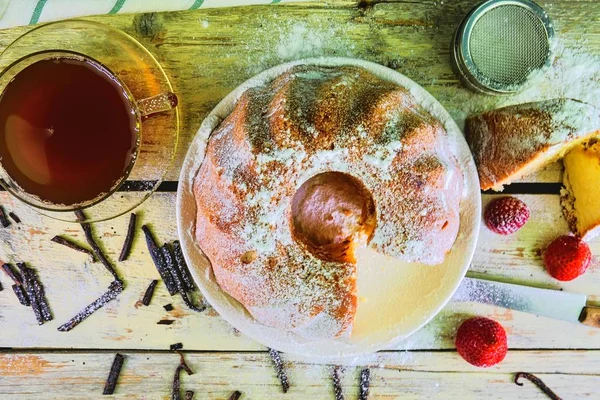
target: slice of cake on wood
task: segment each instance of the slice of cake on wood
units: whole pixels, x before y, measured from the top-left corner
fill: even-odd
[[[581,238],[588,240],[600,234],[600,139],[593,138],[577,146],[568,153],[563,159],[565,170],[563,177],[564,188],[561,192],[561,202],[565,217],[572,231]]]
[[[470,117],[466,121],[466,136],[479,172],[480,184],[483,190],[492,189],[500,192],[505,185],[559,159],[573,148],[588,139],[600,134],[600,110],[588,104],[570,99],[557,99],[545,101],[509,106]]]

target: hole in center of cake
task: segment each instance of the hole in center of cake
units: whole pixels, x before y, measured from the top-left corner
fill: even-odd
[[[340,172],[327,172],[313,176],[301,185],[295,194],[292,201],[292,228],[295,239],[305,245],[314,256],[324,261],[345,262],[356,262],[355,255],[355,249],[366,244],[371,238],[376,225],[376,217],[375,206],[371,193],[360,180],[348,174]]]

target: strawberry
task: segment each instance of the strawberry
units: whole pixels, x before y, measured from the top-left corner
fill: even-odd
[[[591,253],[589,247],[585,242],[578,238],[573,236],[560,236],[551,243],[546,250],[544,256],[544,262],[546,269],[551,276],[560,281],[570,281],[582,275],[587,269],[591,262]]]
[[[514,197],[501,197],[490,202],[485,210],[484,217],[485,222],[489,229],[499,234],[506,235],[512,234],[521,228],[529,220],[529,211],[525,203]]]
[[[478,367],[489,367],[499,363],[505,358],[507,351],[507,337],[504,328],[497,322],[488,318],[482,317],[475,317],[464,321],[458,329],[455,342],[458,353],[469,363]]]

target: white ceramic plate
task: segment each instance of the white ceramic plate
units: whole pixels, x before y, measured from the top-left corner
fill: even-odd
[[[189,149],[181,171],[177,201],[177,218],[179,234],[185,256],[195,280],[205,297],[221,316],[243,333],[266,346],[297,355],[312,361],[327,361],[348,357],[354,357],[393,347],[430,321],[446,304],[464,276],[472,259],[479,231],[481,204],[478,176],[470,151],[459,128],[439,102],[424,89],[400,73],[374,63],[349,58],[321,58],[295,61],[269,69],[242,84],[221,101],[203,122]],[[263,325],[254,320],[241,304],[221,290],[214,277],[210,263],[202,252],[195,239],[196,204],[192,190],[194,179],[203,161],[207,142],[212,131],[230,114],[241,94],[249,88],[269,82],[290,68],[299,64],[308,64],[334,66],[351,65],[362,67],[382,78],[407,88],[422,106],[442,122],[449,135],[450,146],[459,163],[464,179],[464,191],[460,209],[460,228],[458,238],[443,264],[432,266],[403,263],[374,254],[359,256],[358,267],[358,291],[361,298],[368,294],[368,301],[359,302],[352,334],[346,337],[323,340],[308,339],[292,332],[286,332]]]

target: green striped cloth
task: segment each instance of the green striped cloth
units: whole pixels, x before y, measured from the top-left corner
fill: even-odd
[[[18,26],[98,14],[137,13],[143,12],[164,11],[191,10],[202,8],[210,8],[262,4],[275,4],[285,2],[309,1],[307,0],[0,0],[0,28]]]

